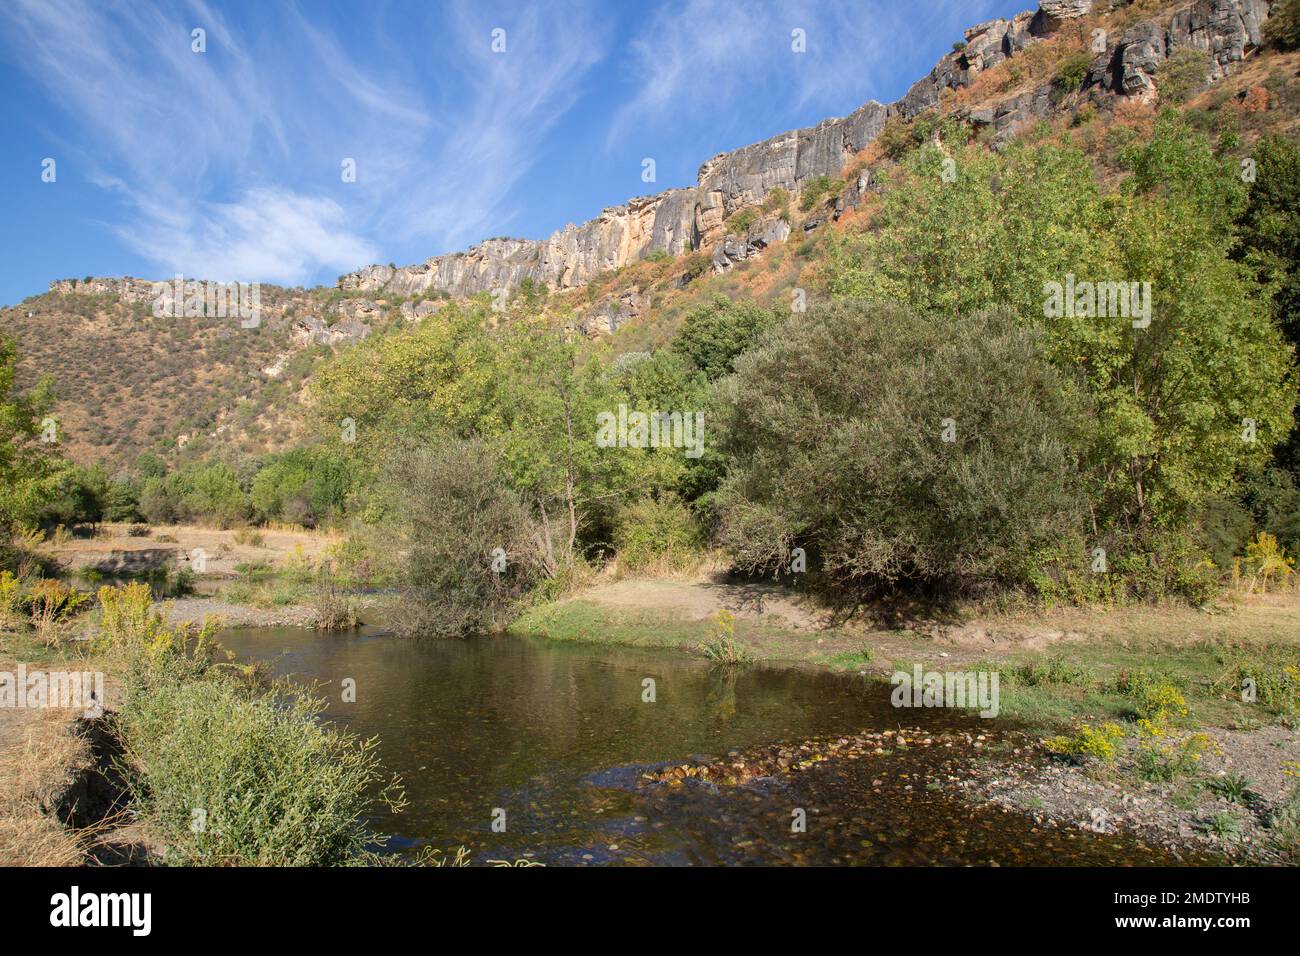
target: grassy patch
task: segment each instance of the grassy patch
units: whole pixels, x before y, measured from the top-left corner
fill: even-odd
[[[679,648],[699,654],[702,648],[716,642],[716,616],[696,619],[689,618],[669,608],[614,608],[597,602],[575,599],[529,608],[506,629],[513,634],[566,642],[608,644],[625,646]],[[734,621],[733,639],[744,647],[748,656],[755,660],[780,661],[809,660],[817,638],[738,616]]]
[[[679,647],[696,648],[709,637],[709,620],[688,620],[665,610],[651,609],[632,609],[620,611],[583,600],[573,600],[538,606],[525,611],[508,629],[512,633],[566,642],[585,643],[604,643],[630,646]]]

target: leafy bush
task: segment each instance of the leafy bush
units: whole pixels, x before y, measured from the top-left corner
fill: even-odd
[[[1292,50],[1300,48],[1300,0],[1282,0],[1274,5],[1270,17],[1263,24],[1263,33],[1267,43],[1281,50]]]
[[[167,863],[186,865],[329,865],[353,862],[381,841],[363,822],[376,801],[396,809],[401,803],[397,782],[381,773],[374,744],[320,722],[324,703],[285,685],[263,693],[251,679],[255,672],[214,661],[213,624],[171,626],[150,601],[147,588],[137,584],[100,590],[99,650],[117,654],[125,663],[125,696],[113,719],[113,730],[124,746],[126,771],[137,817],[164,843]]]
[[[245,545],[256,548],[264,547],[265,543],[265,538],[262,532],[249,529],[238,529],[233,536],[233,538],[236,544]]]
[[[1245,204],[1245,191],[1237,170],[1171,112],[1161,114],[1150,138],[1125,151],[1132,176],[1116,194],[1102,191],[1087,155],[1069,145],[1013,143],[996,156],[970,148],[957,154],[964,175],[947,184],[937,175],[942,158],[937,150],[921,149],[893,179],[872,228],[829,235],[824,277],[836,298],[907,302],[926,313],[963,317],[994,306],[1009,306],[1023,321],[1044,327],[1053,364],[1085,384],[1099,420],[1085,486],[1100,529],[1126,535],[1156,527],[1184,530],[1202,501],[1231,491],[1238,476],[1266,462],[1273,446],[1291,429],[1297,389],[1289,350],[1246,269],[1233,259],[1233,222]],[[1138,336],[1128,315],[1071,317],[1044,304],[1047,287],[1068,277],[1150,282],[1151,325]],[[1256,421],[1259,441],[1241,441],[1242,408]],[[1173,408],[1200,408],[1197,415],[1171,414]]]
[[[358,621],[356,609],[346,594],[340,588],[328,563],[322,561],[317,578],[313,603],[315,612],[312,626],[319,630],[349,630],[357,627]]]
[[[789,193],[784,187],[776,186],[768,194],[763,204],[763,210],[767,212],[779,211],[788,212],[790,197]]]
[[[808,212],[818,205],[838,195],[845,185],[844,181],[824,175],[819,175],[809,180],[802,188],[800,199],[800,207],[802,211]]]
[[[759,218],[759,211],[751,206],[737,211],[728,218],[726,224],[729,232],[742,236],[747,233],[751,225]]]
[[[163,839],[168,863],[186,865],[318,866],[344,864],[362,855],[377,840],[363,821],[373,804],[371,789],[379,789],[380,800],[396,805],[397,794],[393,780],[386,784],[371,740],[362,740],[319,723],[324,702],[279,690],[256,696],[232,680],[209,676],[202,680],[162,681],[129,692],[116,721],[131,766],[130,785],[138,816]]]
[[[382,478],[392,529],[406,554],[404,577],[405,593],[395,624],[404,634],[442,637],[461,637],[498,626],[512,603],[537,576],[539,540],[531,532],[527,513],[519,497],[502,478],[499,453],[481,440],[450,440],[397,455]]]
[[[843,303],[789,317],[737,361],[737,373],[721,389],[722,443],[735,460],[718,497],[722,540],[743,569],[772,571],[787,565],[791,547],[803,546],[835,583],[863,589],[900,581],[944,582],[958,586],[1021,579],[1023,555],[1073,531],[1081,522],[1076,465],[1087,409],[1067,380],[1047,363],[1040,336],[1004,313],[988,313],[955,322],[921,318],[899,306]]]
[[[1058,65],[1051,82],[1051,97],[1054,104],[1059,105],[1071,94],[1078,90],[1087,74],[1091,63],[1090,53],[1080,51],[1066,57]]]
[[[23,598],[29,612],[31,625],[36,631],[44,633],[57,624],[65,622],[78,613],[91,600],[90,596],[73,588],[56,578],[41,578],[33,584]]]
[[[1216,688],[1231,698],[1241,699],[1245,687],[1253,688],[1253,700],[1269,714],[1289,719],[1300,715],[1300,658],[1293,649],[1283,646],[1266,648],[1249,655],[1240,652],[1227,656],[1224,661],[1224,670],[1215,683]]]
[[[895,160],[899,160],[909,151],[917,145],[907,121],[902,115],[895,115],[888,118],[875,142],[881,149],[885,155]]]
[[[1186,101],[1192,93],[1207,82],[1209,69],[1209,55],[1206,51],[1190,47],[1185,47],[1177,50],[1157,68],[1156,77],[1161,103],[1180,104]]]
[[[701,531],[688,508],[678,499],[666,496],[660,499],[644,498],[627,506],[619,513],[614,534],[614,544],[621,567],[630,572],[681,570],[690,566],[698,559],[703,542]]]
[[[752,345],[760,332],[772,324],[773,318],[771,313],[752,302],[731,300],[718,294],[709,302],[690,311],[672,344],[673,350],[690,361],[711,381],[732,371],[734,359]]]

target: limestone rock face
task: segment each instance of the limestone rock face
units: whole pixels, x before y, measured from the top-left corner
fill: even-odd
[[[1269,0],[1202,0],[1191,7],[1176,12],[1166,34],[1166,48],[1171,51],[1185,46],[1206,50],[1211,58],[1210,78],[1217,80],[1239,63],[1247,52],[1260,44],[1262,23],[1269,15]]]
[[[570,225],[542,240],[490,239],[464,252],[432,257],[422,263],[396,268],[371,265],[339,279],[340,288],[376,294],[413,296],[435,291],[457,296],[514,287],[527,278],[561,290],[581,285],[594,277],[663,250],[675,256],[696,249],[710,250],[715,270],[724,271],[761,248],[751,230],[744,236],[729,235],[724,222],[737,209],[760,204],[777,186],[796,196],[817,176],[838,176],[850,158],[878,137],[887,120],[896,115],[908,120],[940,103],[946,92],[969,85],[978,75],[1099,8],[1095,0],[1040,0],[1039,9],[978,24],[965,31],[965,46],[946,55],[900,99],[889,106],[871,101],[846,117],[832,119],[715,156],[700,167],[696,185],[632,200],[580,225]],[[1269,14],[1270,0],[1195,0],[1167,21],[1163,17],[1134,25],[1095,60],[1082,85],[1088,96],[1154,96],[1158,65],[1178,48],[1204,48],[1211,56],[1210,80],[1230,71],[1260,40],[1261,25]],[[1006,142],[1027,124],[1055,111],[1048,82],[967,115],[973,124],[994,127],[994,147]],[[870,174],[846,186],[835,202],[835,217],[855,205],[870,187]]]
[[[607,334],[611,334],[627,321],[640,315],[644,309],[647,301],[638,288],[632,287],[614,295],[606,296],[585,312],[576,320],[575,327],[582,334],[592,338]]]
[[[1094,5],[1093,0],[1040,0],[1040,7],[1031,24],[1031,29],[1035,36],[1046,36],[1055,33],[1065,22],[1087,16],[1091,12]]]
[[[1116,52],[1112,73],[1116,91],[1128,96],[1146,96],[1154,90],[1154,73],[1166,55],[1163,32],[1157,23],[1147,22],[1136,25],[1124,33]]]
[[[361,291],[368,292],[380,290],[392,279],[396,270],[388,266],[380,265],[371,265],[340,278],[338,286],[346,291]]]
[[[891,117],[911,118],[938,105],[947,92],[969,85],[976,77],[1101,6],[1094,0],[1040,0],[1039,9],[978,24],[964,31],[965,45],[947,54],[892,105],[869,102],[849,114],[714,156],[700,167],[695,185],[628,200],[579,225],[571,224],[543,239],[491,238],[468,249],[404,266],[369,265],[339,278],[340,289],[363,294],[338,305],[339,320],[332,328],[313,316],[296,322],[293,333],[301,342],[346,342],[363,338],[384,309],[375,301],[397,296],[424,301],[403,302],[400,315],[414,322],[436,311],[442,298],[515,288],[526,279],[560,290],[581,286],[597,276],[662,251],[674,257],[695,250],[709,251],[713,269],[722,272],[789,236],[790,224],[779,217],[761,216],[740,236],[726,227],[728,217],[741,208],[758,206],[778,187],[796,198],[817,176],[839,177],[851,158],[875,140]],[[1131,26],[1094,59],[1082,83],[1082,93],[1098,102],[1115,96],[1154,98],[1160,64],[1180,48],[1201,49],[1208,54],[1207,79],[1214,81],[1231,71],[1261,42],[1261,29],[1270,12],[1270,0],[1191,0],[1173,12]],[[961,114],[975,126],[992,128],[994,149],[1000,147],[1028,124],[1054,114],[1050,82]],[[123,301],[149,303],[155,298],[155,282],[130,278],[61,279],[50,284],[51,292],[114,295]],[[618,297],[595,304],[576,324],[590,335],[609,331],[639,312],[638,302]],[[867,193],[879,188],[865,168],[837,194],[832,210],[803,222],[807,232],[857,206]],[[288,304],[263,309],[285,317]],[[684,285],[697,273],[681,276]]]
[[[157,295],[154,287],[159,284],[154,281],[128,277],[88,277],[84,279],[62,279],[51,281],[48,291],[63,294],[101,295],[106,294],[114,296],[123,302],[153,302]]]
[[[344,319],[329,327],[317,316],[305,316],[293,321],[290,330],[291,343],[301,348],[317,344],[329,345],[352,344],[367,338],[371,330],[370,326],[357,319]]]
[[[1183,48],[1201,49],[1208,54],[1208,80],[1216,81],[1230,72],[1261,42],[1262,25],[1269,15],[1269,0],[1200,0],[1174,13],[1166,30],[1157,20],[1139,23],[1124,33],[1111,63],[1107,87],[1125,96],[1151,97],[1156,91],[1156,74],[1161,62]]]
[[[424,300],[417,302],[407,301],[403,302],[400,308],[400,313],[405,320],[414,322],[436,312],[441,306],[441,301],[435,300]]]

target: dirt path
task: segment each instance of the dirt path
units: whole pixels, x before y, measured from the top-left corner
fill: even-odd
[[[341,539],[331,533],[302,530],[218,529],[189,525],[140,526],[117,523],[103,523],[94,537],[69,539],[60,543],[46,542],[40,548],[68,571],[94,569],[106,575],[143,572],[172,564],[193,567],[194,552],[202,550],[205,576],[233,577],[237,565],[264,562],[276,566],[298,554],[313,560]],[[132,536],[130,530],[147,528],[147,534]]]

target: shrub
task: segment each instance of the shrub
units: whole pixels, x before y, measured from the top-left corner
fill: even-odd
[[[7,628],[16,626],[19,620],[19,612],[22,600],[21,584],[12,572],[5,570],[0,570],[0,628]]]
[[[810,211],[819,204],[838,195],[845,185],[843,181],[824,175],[819,175],[809,180],[802,188],[800,200],[800,209],[806,212]]]
[[[907,121],[902,115],[895,115],[887,119],[876,141],[886,156],[895,160],[901,159],[906,153],[917,145],[913,137]]]
[[[1249,702],[1257,703],[1269,714],[1288,719],[1300,714],[1300,661],[1294,651],[1285,647],[1275,647],[1247,656],[1239,653],[1225,660],[1225,669],[1215,682],[1215,687],[1230,698],[1241,699],[1247,687],[1254,693]]]
[[[130,691],[115,721],[130,763],[130,787],[139,817],[164,840],[168,863],[186,865],[252,865],[305,866],[338,865],[360,857],[377,840],[363,821],[372,806],[371,788],[378,790],[380,802],[398,806],[396,784],[381,774],[373,740],[362,740],[318,722],[324,702],[278,690],[256,696],[231,679],[209,675],[200,680],[162,681]]]
[[[720,389],[721,443],[736,459],[719,493],[720,538],[743,569],[775,571],[788,563],[791,547],[803,546],[836,584],[866,589],[895,582],[943,582],[960,586],[1020,579],[1024,555],[1074,530],[1081,522],[1076,473],[1079,432],[1089,413],[1072,386],[1047,363],[1038,333],[1021,328],[1008,313],[987,313],[957,322],[921,318],[899,306],[844,302],[788,317],[737,362],[737,374]]]
[[[317,578],[313,602],[315,611],[312,627],[319,630],[351,630],[359,624],[356,609],[345,593],[341,591],[333,575],[332,570],[326,562],[322,562]]]
[[[1276,537],[1270,533],[1261,531],[1245,550],[1245,570],[1250,576],[1246,591],[1251,594],[1257,587],[1267,592],[1273,583],[1285,583],[1294,572],[1294,560],[1279,545]]]
[[[211,638],[216,622],[172,627],[150,602],[147,589],[137,584],[101,589],[100,650],[112,650],[125,661],[125,693],[112,725],[124,749],[126,770],[137,817],[164,843],[167,863],[209,865],[326,865],[350,862],[366,854],[368,847],[382,843],[363,822],[376,801],[395,809],[401,804],[397,782],[381,774],[373,743],[336,730],[319,721],[324,703],[286,685],[262,693],[252,680],[257,671],[216,662]]]
[[[235,544],[246,545],[256,548],[264,547],[265,543],[265,539],[262,532],[251,529],[244,528],[236,531],[233,536]]]
[[[99,616],[95,648],[100,651],[113,647],[134,647],[151,646],[167,631],[163,616],[153,608],[152,596],[149,586],[141,582],[132,582],[121,587],[103,586],[98,590]]]
[[[719,294],[706,304],[695,307],[688,314],[672,345],[674,351],[688,360],[711,381],[733,371],[735,359],[753,344],[758,335],[772,323],[773,315],[753,302],[731,300]]]
[[[1090,759],[1094,759],[1106,763],[1113,761],[1117,754],[1116,742],[1124,737],[1124,729],[1113,721],[1095,727],[1086,723],[1082,724],[1073,734],[1050,737],[1043,741],[1044,746],[1051,752],[1079,762]]]
[[[731,234],[744,235],[758,218],[759,214],[758,210],[752,207],[748,207],[737,211],[728,218],[726,224]]]
[[[763,210],[768,213],[779,210],[787,212],[790,200],[790,194],[785,188],[778,186],[772,189],[768,194],[763,205]]]
[[[1180,104],[1186,101],[1194,91],[1206,83],[1209,69],[1209,56],[1206,51],[1190,47],[1185,47],[1177,50],[1157,68],[1156,78],[1161,104]]]
[[[1052,655],[1042,661],[1033,661],[1013,667],[1011,675],[1016,682],[1025,686],[1075,685],[1088,685],[1094,682],[1095,676],[1089,669],[1070,664],[1060,655]]]
[[[91,601],[90,596],[73,588],[56,578],[42,578],[31,587],[25,598],[29,610],[31,626],[38,632],[47,632],[55,625],[66,621],[79,612],[82,607]]]
[[[397,455],[384,474],[382,493],[390,510],[392,531],[406,553],[404,573],[405,596],[394,624],[405,634],[444,637],[461,637],[500,625],[512,602],[537,578],[539,541],[531,532],[524,504],[503,478],[498,452],[481,440],[450,440]]]
[[[1270,17],[1264,22],[1263,31],[1266,43],[1282,50],[1292,50],[1300,48],[1300,0],[1283,0],[1275,5]]]
[[[701,532],[689,509],[679,500],[669,495],[659,499],[647,498],[630,504],[619,513],[614,533],[614,544],[621,567],[631,572],[654,570],[681,570],[690,566],[698,559],[703,541]]]
[[[1059,105],[1071,94],[1078,90],[1087,75],[1091,62],[1090,54],[1080,51],[1066,57],[1058,65],[1051,82],[1051,98],[1054,105]]]
[[[735,622],[734,615],[726,609],[721,609],[716,614],[708,635],[701,647],[702,653],[716,665],[731,666],[752,662],[752,654],[746,646],[735,638]]]

